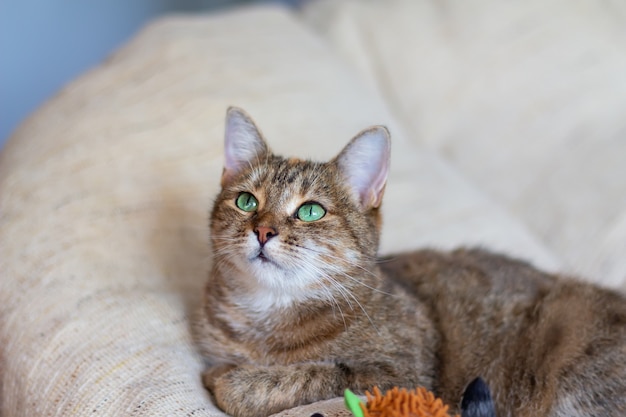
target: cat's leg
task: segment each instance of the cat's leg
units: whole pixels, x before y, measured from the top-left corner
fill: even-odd
[[[374,364],[353,366],[340,363],[303,363],[278,366],[267,366],[243,365],[223,373],[212,381],[205,380],[205,385],[211,389],[218,406],[228,413],[236,417],[266,416],[293,407],[343,395],[344,389],[349,388],[359,393],[376,385],[384,389],[407,383],[406,370],[392,369],[389,364]]]
[[[223,365],[213,366],[209,368],[203,372],[202,377],[203,384],[208,390],[212,392],[214,391],[216,382],[218,378],[232,370],[237,367],[235,366],[237,365],[225,364]]]

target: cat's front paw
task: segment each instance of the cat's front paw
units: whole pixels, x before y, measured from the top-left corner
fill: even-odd
[[[209,368],[202,374],[202,378],[203,384],[212,394],[215,388],[216,382],[219,377],[230,371],[237,366],[229,364],[225,364],[223,365],[214,366]]]
[[[287,394],[290,390],[283,388],[278,379],[272,376],[271,371],[265,368],[244,365],[231,369],[214,379],[212,392],[218,406],[227,413],[235,417],[251,417],[268,416],[293,406],[294,399]]]

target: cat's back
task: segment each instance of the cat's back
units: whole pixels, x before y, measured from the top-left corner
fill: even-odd
[[[553,415],[626,415],[626,297],[622,294],[575,280],[543,272],[525,262],[479,249],[461,249],[450,252],[423,250],[382,259],[381,267],[387,279],[403,287],[420,301],[428,306],[432,319],[442,336],[438,351],[441,378],[437,387],[444,399],[458,398],[468,381],[478,376],[484,377],[493,388],[495,401],[500,415],[524,415],[523,406],[530,403],[540,404],[544,410],[553,410]],[[595,398],[614,397],[614,404],[598,404]],[[586,381],[593,381],[593,387],[588,387]],[[509,414],[511,409],[517,409],[519,413]]]
[[[462,298],[493,296],[503,296],[532,301],[542,297],[553,288],[558,280],[556,276],[541,271],[526,262],[480,249],[470,249],[462,248],[450,252],[425,249],[395,255],[381,259],[381,268],[386,278],[402,286],[427,302],[453,298],[460,302]]]
[[[549,309],[551,313],[565,319],[576,316],[599,327],[615,325],[617,330],[626,330],[626,295],[569,277],[549,273],[539,270],[527,262],[481,249],[462,248],[452,251],[420,250],[401,254],[381,259],[380,265],[385,278],[402,287],[432,309],[452,313],[457,303],[467,303],[468,307],[463,314],[468,317],[482,304],[485,308],[481,313],[508,311],[513,314],[524,314],[531,322],[542,309]]]

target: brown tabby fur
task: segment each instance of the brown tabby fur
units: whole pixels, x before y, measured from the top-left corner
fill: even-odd
[[[198,324],[199,344],[210,365],[202,379],[221,408],[234,416],[266,416],[291,407],[342,395],[347,387],[359,393],[376,385],[384,389],[397,385],[407,387],[426,386],[454,407],[459,403],[466,384],[481,375],[490,386],[499,416],[626,416],[626,300],[623,295],[570,279],[541,272],[528,264],[482,250],[460,249],[450,253],[422,250],[383,259],[377,258],[380,223],[379,201],[360,200],[346,182],[346,173],[340,162],[350,146],[327,164],[273,156],[258,132],[257,154],[236,170],[226,168],[222,181],[223,188],[214,204],[210,224],[214,261],[206,291],[202,319]],[[246,247],[256,240],[253,229],[258,226],[271,227],[278,233],[271,238],[279,269],[294,271],[313,262],[318,279],[300,281],[296,273],[284,275],[303,288],[285,290],[277,283],[256,279],[241,266]],[[316,201],[327,209],[327,214],[318,221],[306,223],[290,215],[305,201]],[[251,192],[260,202],[255,213],[242,212],[234,203],[241,192]],[[237,119],[253,132],[257,128],[243,111],[230,108],[228,117]],[[364,132],[386,136],[382,127]],[[381,198],[384,186],[377,191]]]

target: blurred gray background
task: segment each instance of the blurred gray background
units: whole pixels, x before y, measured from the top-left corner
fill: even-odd
[[[1,0],[0,5],[0,149],[21,121],[68,82],[88,69],[96,65],[127,40],[146,22],[167,12],[203,12],[256,2],[252,0],[117,0],[95,1],[73,0]],[[275,1],[296,6],[300,0]]]

